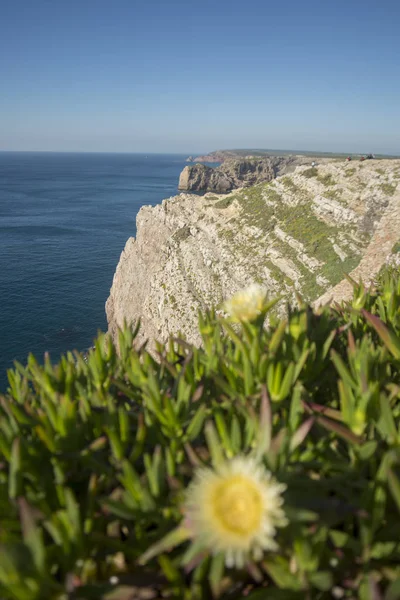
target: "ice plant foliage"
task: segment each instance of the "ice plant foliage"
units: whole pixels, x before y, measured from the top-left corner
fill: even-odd
[[[249,322],[253,321],[260,316],[265,305],[266,297],[266,290],[261,286],[257,284],[252,284],[247,288],[234,294],[230,299],[225,302],[223,306],[226,311],[234,321],[245,321]]]
[[[118,349],[109,337],[100,336],[86,356],[70,352],[55,365],[46,357],[42,366],[33,356],[9,372],[9,388],[0,398],[0,600],[121,600],[140,596],[186,600],[330,600],[334,597],[350,600],[396,600],[400,593],[400,273],[389,271],[382,275],[375,289],[356,284],[351,303],[316,310],[305,304],[290,308],[284,321],[274,316],[260,286],[252,286],[228,302],[230,317],[242,323],[238,328],[214,311],[199,315],[200,347],[176,337],[157,347],[157,358],[135,340],[139,326],[120,331]]]
[[[282,508],[283,502],[282,494],[287,487],[275,481],[269,472],[252,458],[243,456],[238,456],[214,469],[200,469],[196,474],[193,482],[188,490],[185,508],[187,522],[194,541],[200,542],[201,546],[214,553],[224,553],[227,567],[243,567],[247,559],[260,560],[265,550],[276,550],[278,546],[275,540],[276,528],[284,526],[288,523]]]

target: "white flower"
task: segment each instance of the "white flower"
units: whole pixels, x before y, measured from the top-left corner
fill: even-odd
[[[253,458],[238,456],[231,461],[224,463],[216,469],[200,469],[188,490],[185,506],[186,522],[194,541],[199,541],[202,546],[213,553],[224,553],[226,566],[242,568],[247,559],[261,560],[264,550],[277,550],[277,545],[275,541],[276,527],[286,526],[287,522],[282,506],[283,502],[282,493],[287,487],[275,481],[269,472]]]
[[[260,315],[264,307],[266,298],[266,290],[258,284],[252,284],[247,288],[234,294],[231,298],[224,303],[223,307],[229,314],[233,320],[240,321],[253,321]]]

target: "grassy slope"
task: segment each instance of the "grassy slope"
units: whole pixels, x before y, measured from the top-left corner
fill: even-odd
[[[339,167],[340,180],[335,180],[335,170],[331,173],[328,167],[301,169],[296,176],[292,174],[269,183],[239,190],[228,196],[215,201],[214,208],[221,212],[233,205],[238,206],[238,216],[219,229],[219,234],[227,249],[238,263],[247,265],[250,277],[264,284],[267,279],[274,279],[273,289],[278,292],[299,291],[309,300],[315,299],[328,287],[336,285],[343,277],[357,266],[374,230],[361,231],[357,224],[340,219],[324,219],[316,210],[314,198],[319,195],[346,208],[349,193],[358,200],[368,185],[362,180],[364,169],[359,163]],[[376,188],[389,198],[393,192],[393,183],[382,182]],[[279,266],[279,260],[287,261],[297,272],[297,276],[293,278]],[[318,267],[310,268],[307,264],[307,256],[320,262]],[[276,234],[277,227],[290,237],[283,239]],[[341,259],[334,246],[344,251],[345,257]],[[300,242],[302,246],[303,260],[295,243]],[[374,188],[369,188],[370,192],[374,194]]]

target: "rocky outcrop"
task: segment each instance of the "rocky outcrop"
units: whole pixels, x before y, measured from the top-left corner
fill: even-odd
[[[186,162],[218,163],[222,163],[226,160],[231,159],[240,159],[252,157],[263,158],[277,156],[292,156],[303,157],[307,156],[310,160],[322,160],[326,159],[330,160],[337,159],[344,159],[345,155],[326,152],[319,152],[315,153],[309,152],[298,152],[300,153],[271,150],[239,149],[235,150],[219,150],[211,152],[207,154],[196,156],[197,157],[189,156],[186,160]],[[356,157],[360,158],[362,155],[353,155],[353,158]],[[397,158],[395,157],[390,157],[380,156],[383,158]]]
[[[211,163],[222,163],[226,160],[232,158],[239,158],[240,154],[239,156],[236,151],[223,150],[219,151],[215,151],[208,154],[196,156],[197,157],[189,156],[186,160],[186,162]]]
[[[349,273],[350,277],[357,282],[362,281],[367,288],[373,284],[380,270],[385,263],[389,264],[398,268],[400,265],[400,256],[399,252],[393,253],[393,249],[400,240],[400,194],[396,193],[390,200],[377,226],[363,257],[357,267]],[[329,288],[315,303],[317,307],[331,302],[332,301],[338,302],[351,300],[353,293],[353,287],[348,279],[344,279],[335,286]]]
[[[218,168],[212,168],[199,163],[192,166],[186,166],[181,173],[179,179],[178,189],[189,191],[211,191],[223,193],[228,192],[235,188],[233,178],[229,176],[226,172]]]
[[[182,194],[164,201],[159,206],[142,208],[137,217],[137,237],[128,240],[117,267],[106,309],[110,335],[116,340],[118,328],[125,322],[134,322],[140,317],[142,323],[139,342],[148,339],[164,340],[171,334],[183,333],[191,342],[200,343],[197,331],[197,310],[219,304],[239,289],[256,282],[265,286],[270,297],[283,295],[277,310],[285,311],[287,301],[295,301],[296,291],[310,301],[323,300],[349,293],[342,282],[345,273],[360,274],[366,278],[373,276],[385,262],[390,249],[400,237],[400,160],[383,160],[360,163],[331,162],[311,169],[308,165],[297,167],[293,173],[224,196],[208,193],[203,196]]]
[[[297,165],[311,163],[311,160],[305,157],[286,156],[282,157],[252,158],[228,159],[221,165],[215,168],[200,164],[185,167],[181,173],[178,186],[180,190],[200,192],[209,191],[220,193],[225,193],[241,187],[248,187],[263,182],[267,182],[282,174],[293,171]]]

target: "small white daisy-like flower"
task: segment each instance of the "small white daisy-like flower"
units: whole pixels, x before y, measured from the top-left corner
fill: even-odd
[[[242,456],[238,456],[214,469],[208,468],[199,470],[188,490],[185,506],[186,524],[190,530],[193,541],[199,541],[202,546],[213,553],[224,553],[226,566],[242,568],[248,559],[261,560],[264,550],[277,550],[277,545],[275,541],[276,528],[285,526],[287,522],[282,506],[283,502],[282,494],[286,486],[277,482],[268,471],[253,458]]]
[[[261,313],[265,304],[266,294],[266,290],[258,284],[252,284],[247,288],[234,294],[231,298],[224,303],[223,307],[233,320],[238,321],[254,321]]]

